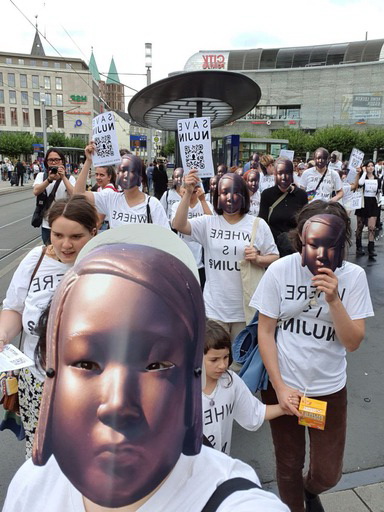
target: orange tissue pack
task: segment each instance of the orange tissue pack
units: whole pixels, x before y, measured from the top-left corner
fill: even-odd
[[[299,411],[302,415],[299,419],[298,423],[301,425],[322,430],[324,430],[326,418],[327,402],[314,399],[303,396],[301,399],[299,407]]]

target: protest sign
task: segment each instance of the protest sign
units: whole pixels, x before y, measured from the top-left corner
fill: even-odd
[[[92,139],[95,144],[95,152],[92,158],[94,167],[113,165],[120,163],[120,156],[115,126],[115,120],[113,112],[106,112],[95,117],[92,121],[92,127],[93,135]]]
[[[5,344],[2,352],[0,352],[0,372],[4,372],[16,370],[29,366],[33,366],[34,362],[17,348],[11,344]]]
[[[348,173],[346,179],[347,182],[351,184],[353,184],[355,181],[357,173],[356,169],[350,169]]]
[[[281,149],[280,152],[279,157],[284,158],[286,158],[290,160],[291,161],[293,161],[294,156],[294,152],[293,150]]]
[[[350,209],[353,210],[359,209],[362,208],[363,189],[357,189],[352,195],[352,197],[350,201]]]
[[[358,149],[353,147],[350,157],[348,165],[348,168],[351,172],[351,170],[355,170],[359,167],[360,167],[363,161],[364,157],[364,153]]]
[[[178,139],[183,168],[185,173],[189,172],[192,169],[196,169],[200,178],[205,178],[214,176],[214,171],[211,146],[211,141],[210,118],[196,118],[182,119],[177,121],[178,131]]]

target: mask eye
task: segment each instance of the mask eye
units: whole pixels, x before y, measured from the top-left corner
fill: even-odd
[[[172,362],[168,361],[157,361],[159,362],[154,362],[149,364],[145,369],[148,372],[154,372],[166,370],[173,368],[175,366]]]

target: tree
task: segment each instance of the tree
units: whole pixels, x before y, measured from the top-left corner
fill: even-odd
[[[370,128],[360,133],[360,139],[358,147],[363,152],[372,156],[375,150],[379,151],[380,149],[384,147],[384,128]]]
[[[49,146],[54,147],[66,147],[68,143],[68,139],[65,135],[65,134],[58,132],[48,133],[48,142]]]
[[[161,156],[167,157],[175,153],[175,138],[171,137],[170,137],[167,142],[163,147],[161,151]]]
[[[358,131],[352,128],[341,126],[332,126],[316,130],[316,131],[311,138],[309,148],[311,151],[315,151],[319,147],[324,147],[330,152],[336,150],[343,153],[343,158],[350,154],[351,150],[355,147],[359,147],[361,137]]]
[[[302,130],[287,127],[272,131],[271,138],[278,139],[289,139],[288,149],[294,151],[296,155],[305,155],[309,149],[311,142],[311,136]]]
[[[0,133],[0,153],[4,156],[8,156],[12,158],[18,158],[22,155],[29,155],[33,154],[33,144],[39,140],[36,137],[28,133],[17,133],[19,132],[11,133]]]

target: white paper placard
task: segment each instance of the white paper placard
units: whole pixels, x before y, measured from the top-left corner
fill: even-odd
[[[95,117],[92,121],[92,125],[93,135],[92,139],[95,144],[96,149],[92,159],[94,167],[113,165],[120,163],[121,159],[118,144],[115,125],[115,120],[113,112],[106,112]]]
[[[3,346],[3,350],[0,354],[0,372],[4,372],[16,370],[30,366],[34,366],[34,362],[27,356],[21,352],[18,348],[11,344],[7,344]]]
[[[348,169],[351,170],[355,170],[359,167],[360,167],[363,161],[364,157],[364,153],[358,149],[353,147],[350,157],[348,165]]]
[[[353,184],[355,181],[357,173],[356,169],[352,169],[350,170],[349,170],[347,175],[346,180],[348,183]]]
[[[279,157],[284,158],[286,158],[290,160],[291,161],[293,161],[294,156],[294,152],[293,150],[281,149],[280,152]]]
[[[350,201],[350,209],[353,210],[359,209],[362,208],[362,201],[363,193],[363,189],[359,189],[355,191],[354,192]]]
[[[196,169],[200,178],[205,178],[214,176],[214,171],[211,146],[211,139],[210,118],[200,117],[202,118],[196,118],[182,119],[177,121],[178,131],[178,139],[182,163],[185,174],[192,169]]]

